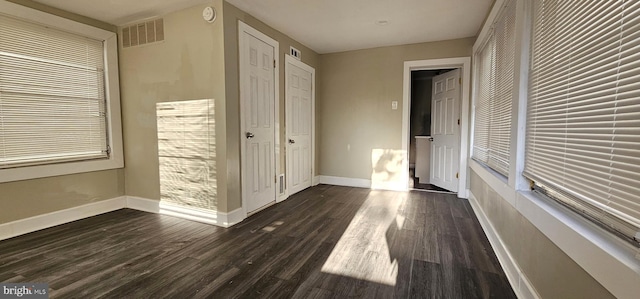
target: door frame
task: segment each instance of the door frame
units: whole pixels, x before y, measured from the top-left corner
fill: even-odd
[[[280,156],[279,119],[279,91],[280,87],[279,82],[279,43],[274,39],[259,31],[238,19],[238,49],[239,53],[248,46],[244,40],[243,34],[248,34],[253,36],[274,47],[274,58],[275,62],[274,73],[274,87],[273,85],[274,97],[273,101],[274,107],[273,115],[274,124],[273,128],[274,134],[274,145],[273,152],[275,156],[274,169],[274,183],[273,202],[275,203],[277,199],[277,178],[279,175]],[[242,196],[242,211],[246,218],[251,211],[247,211],[247,197],[244,190],[246,179],[246,174],[244,170],[244,166],[246,161],[246,139],[244,135],[246,131],[245,125],[243,101],[243,87],[246,83],[247,77],[242,75],[247,74],[246,66],[248,62],[244,56],[239,54],[238,60],[239,66],[239,85],[240,127],[240,168],[241,176],[240,189]]]
[[[285,55],[285,131],[285,153],[287,153],[288,144],[287,142],[288,136],[286,136],[287,132],[287,127],[289,124],[287,109],[289,99],[287,94],[289,85],[289,80],[290,64],[300,68],[311,73],[311,145],[310,143],[311,151],[311,172],[310,176],[311,182],[311,186],[314,186],[315,168],[316,159],[315,154],[316,123],[315,108],[315,102],[316,86],[315,82],[316,78],[315,68],[312,67],[297,59],[290,55]],[[290,196],[288,186],[289,174],[288,161],[289,157],[285,154],[285,181],[287,183],[284,196],[278,202],[286,200]]]
[[[406,190],[409,190],[409,141],[409,136],[411,93],[411,71],[443,69],[460,69],[462,74],[461,95],[461,115],[459,161],[459,180],[458,197],[463,198],[468,198],[469,194],[468,183],[468,160],[470,128],[470,93],[471,71],[471,57],[458,57],[452,58],[409,61],[404,61],[403,82],[402,144],[402,149],[405,156],[405,171],[404,182]]]

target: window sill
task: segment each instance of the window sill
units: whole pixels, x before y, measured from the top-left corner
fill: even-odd
[[[496,174],[474,161],[470,166],[485,182],[564,252],[615,296],[619,298],[635,298],[640,292],[640,251],[636,248],[596,225],[576,214],[560,204],[544,198],[530,191],[517,191],[508,186],[503,177]]]
[[[90,172],[105,170],[122,168],[124,167],[124,163],[122,159],[111,158],[110,159],[75,162],[25,167],[4,169],[0,170],[0,183],[24,180],[41,178]]]
[[[121,117],[118,69],[117,44],[117,37],[115,33],[98,28],[18,4],[0,0],[0,10],[4,14],[55,28],[74,34],[104,41],[105,53],[105,90],[107,103],[106,107],[108,116],[107,123],[108,132],[107,133],[112,156],[108,159],[74,162],[14,168],[0,169],[0,183],[48,177],[115,169],[124,167]]]

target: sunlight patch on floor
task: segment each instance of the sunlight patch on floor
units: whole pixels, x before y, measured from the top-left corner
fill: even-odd
[[[401,213],[401,208],[406,199],[407,193],[398,193],[394,196],[389,196],[389,191],[372,191],[364,203],[360,208],[339,240],[322,268],[323,273],[338,275],[387,285],[395,286],[398,273],[398,261],[390,249],[390,245],[396,232],[403,227],[405,217]]]

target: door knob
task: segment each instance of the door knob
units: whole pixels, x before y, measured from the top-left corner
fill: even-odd
[[[288,140],[289,144],[293,144],[296,142],[294,141],[296,140],[290,139]]]
[[[250,139],[254,137],[254,134],[250,132],[246,132],[245,135],[247,139]]]
[[[429,139],[428,140],[432,142],[434,141],[434,138],[433,137],[429,137]]]

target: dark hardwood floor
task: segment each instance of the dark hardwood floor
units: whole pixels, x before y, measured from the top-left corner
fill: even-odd
[[[0,242],[0,282],[45,282],[49,284],[51,298],[291,298],[516,298],[468,202],[450,194],[413,191],[407,193],[321,185],[298,193],[284,202],[269,208],[228,229],[198,223],[172,217],[124,209],[6,240]]]
[[[410,167],[409,170],[409,185],[410,189],[429,191],[433,191],[449,193],[455,193],[432,184],[422,184],[419,182],[419,178],[415,177],[415,168]]]

